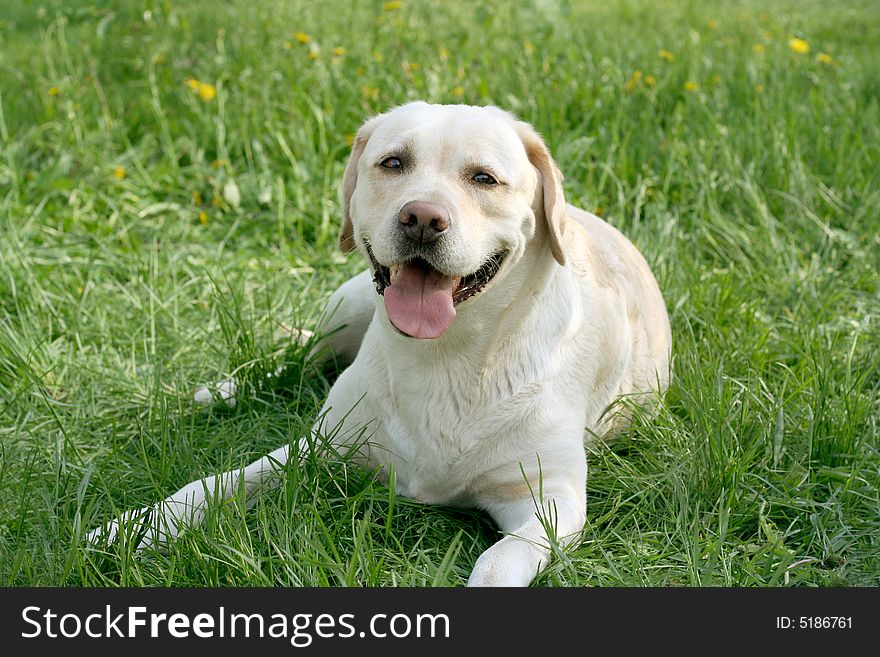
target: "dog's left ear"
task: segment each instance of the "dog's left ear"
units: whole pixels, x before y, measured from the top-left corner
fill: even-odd
[[[563,242],[566,214],[566,204],[562,185],[563,175],[556,165],[549,151],[541,137],[530,124],[516,120],[515,128],[525,147],[527,155],[530,161],[540,174],[543,194],[543,209],[544,219],[548,228],[551,252],[554,258],[560,265],[564,265],[566,261]]]
[[[369,139],[385,115],[379,115],[367,121],[359,130],[356,135],[352,146],[352,150],[344,172],[341,192],[343,213],[343,224],[339,236],[339,247],[343,253],[349,253],[356,249],[353,226],[350,210],[351,200],[357,184],[357,175],[358,163]]]

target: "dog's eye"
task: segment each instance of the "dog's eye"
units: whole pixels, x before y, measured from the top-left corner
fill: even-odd
[[[490,185],[494,185],[498,183],[495,178],[489,174],[484,172],[479,172],[474,175],[472,179],[476,182],[481,184]]]
[[[396,157],[388,157],[379,164],[383,167],[390,169],[399,169],[402,167],[402,163],[400,159]]]

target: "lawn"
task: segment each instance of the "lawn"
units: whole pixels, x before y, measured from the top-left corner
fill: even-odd
[[[479,553],[499,537],[481,513],[424,506],[398,496],[340,457],[309,458],[247,513],[239,500],[211,510],[206,522],[161,553],[135,554],[126,543],[90,551],[83,534],[117,512],[156,501],[192,479],[239,466],[307,432],[337,371],[317,365],[285,335],[284,326],[314,326],[331,291],[365,263],[337,252],[338,186],[353,134],[364,118],[411,99],[501,105],[536,125],[564,171],[567,200],[596,213],[631,236],[655,271],[670,312],[674,339],[674,379],[660,412],[591,454],[587,522],[582,542],[555,556],[537,586],[880,585],[880,5],[875,2],[759,1],[355,2],[164,0],[4,1],[0,21],[0,585],[131,586],[462,585]],[[247,387],[235,408],[192,406],[192,390],[234,372]],[[285,374],[263,386],[258,383],[281,364]]]

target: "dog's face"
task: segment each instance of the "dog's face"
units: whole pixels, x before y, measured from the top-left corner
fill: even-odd
[[[359,247],[367,256],[391,323],[401,332],[415,338],[438,338],[454,320],[458,303],[474,303],[502,280],[521,257],[542,221],[550,238],[547,253],[562,263],[561,233],[564,208],[558,171],[539,137],[530,127],[495,107],[447,106],[412,103],[370,120],[357,135],[343,184],[345,223],[339,240],[344,251]]]

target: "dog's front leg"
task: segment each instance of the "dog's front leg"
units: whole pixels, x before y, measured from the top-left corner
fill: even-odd
[[[192,482],[153,506],[123,513],[119,518],[89,532],[86,539],[94,545],[112,541],[123,531],[128,538],[137,541],[136,549],[155,547],[161,549],[188,527],[196,526],[203,520],[208,504],[228,500],[242,490],[246,498],[246,507],[252,506],[256,500],[256,493],[276,485],[280,480],[280,475],[290,456],[290,447],[285,445],[243,468],[229,471]],[[300,454],[307,448],[305,441],[300,441]]]
[[[533,491],[527,496],[507,501],[494,501],[483,505],[490,513],[506,536],[487,550],[478,558],[468,582],[470,587],[491,586],[527,586],[549,562],[552,541],[564,547],[578,538],[585,522],[585,488],[570,485],[556,486],[544,481],[542,498],[537,497],[539,491]]]

